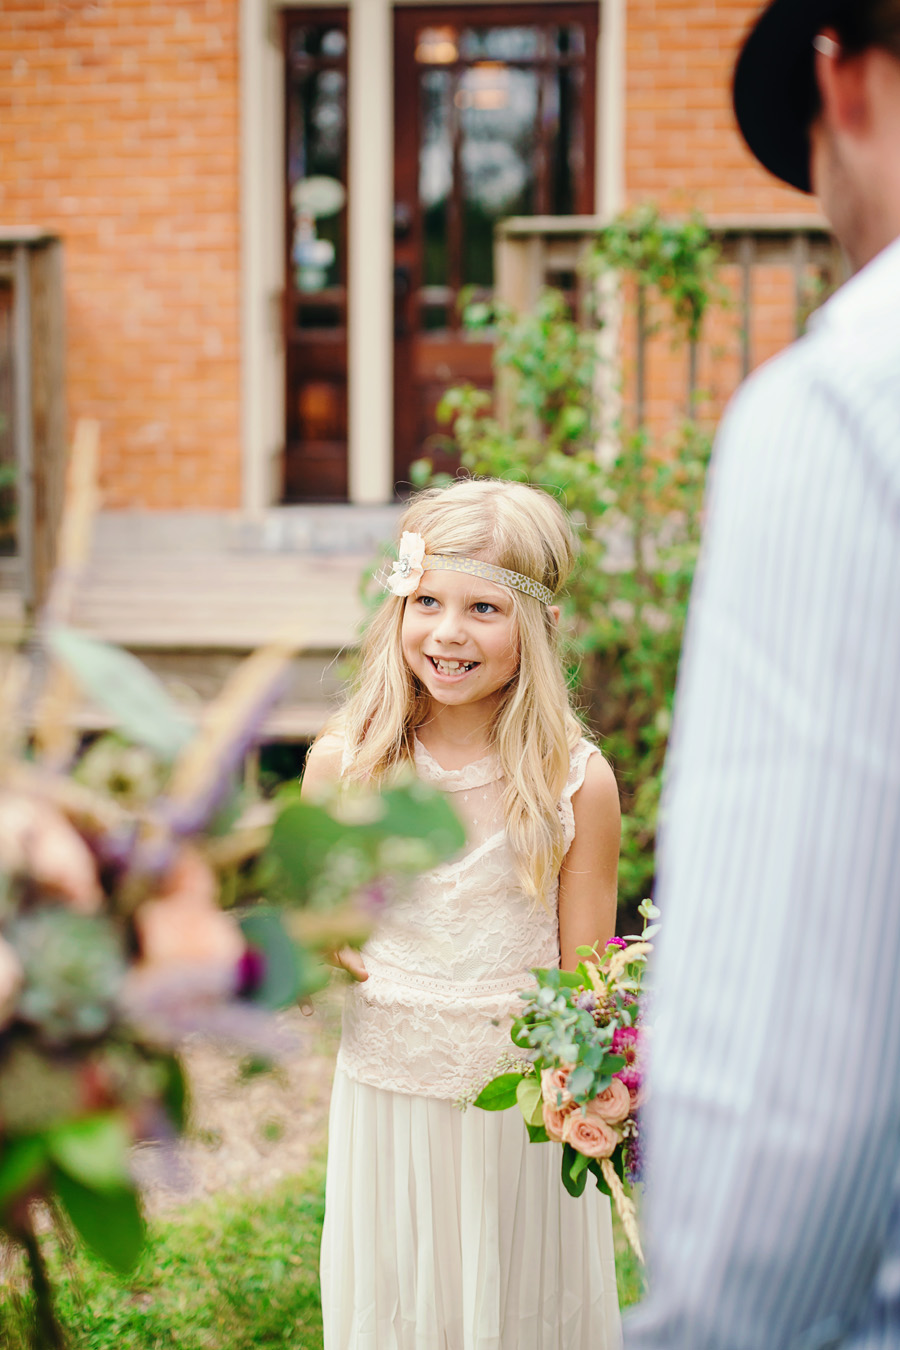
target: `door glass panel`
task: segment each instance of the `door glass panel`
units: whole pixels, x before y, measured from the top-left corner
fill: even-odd
[[[549,125],[549,179],[550,211],[554,214],[575,214],[576,186],[580,175],[584,170],[583,129],[581,124],[582,72],[575,67],[561,67],[548,78],[547,101],[552,108],[552,118],[547,118]]]
[[[558,27],[553,30],[553,48],[560,55],[572,55],[583,56],[585,52],[585,34],[583,25],[577,23]]]
[[[288,119],[288,188],[294,221],[292,256],[295,283],[301,291],[314,291],[337,285],[345,273],[342,256],[343,214],[340,209],[308,216],[302,209],[296,191],[305,179],[324,177],[343,185],[346,130],[345,76],[342,70],[325,68],[294,73],[289,94]]]
[[[423,227],[423,281],[425,285],[445,285],[449,277],[448,233],[449,206],[452,192],[453,166],[452,140],[453,76],[451,71],[431,68],[421,74],[421,106],[422,130],[419,157],[419,190]]]
[[[480,63],[462,72],[455,100],[460,119],[463,214],[462,284],[492,285],[493,275],[493,234],[495,222],[508,216],[535,212],[535,195],[539,93],[539,77],[536,71],[507,66],[500,63]]]
[[[491,60],[496,61],[521,61],[533,59],[542,55],[542,30],[537,27],[467,28],[462,32],[459,45],[460,57],[467,61]]]

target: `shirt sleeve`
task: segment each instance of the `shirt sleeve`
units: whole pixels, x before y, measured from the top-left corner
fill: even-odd
[[[879,1292],[893,1210],[900,1135],[900,744],[900,408],[895,390],[865,391],[848,378],[826,378],[802,353],[777,362],[747,385],[724,422],[714,460],[707,531],[690,614],[664,798],[657,896],[663,923],[656,965],[647,1137],[646,1225],[651,1294],[626,1323],[627,1350],[764,1350],[834,1346]]]

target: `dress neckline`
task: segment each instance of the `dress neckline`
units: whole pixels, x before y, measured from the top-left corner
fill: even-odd
[[[448,791],[476,788],[495,781],[502,776],[500,762],[496,752],[492,752],[458,769],[449,769],[442,767],[416,734],[414,738],[414,758],[417,771],[423,780],[437,785]]]

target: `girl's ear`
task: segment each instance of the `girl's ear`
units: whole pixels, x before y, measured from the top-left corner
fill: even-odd
[[[560,608],[557,604],[548,606],[548,611],[551,617],[552,622],[554,626],[558,626],[560,615]]]

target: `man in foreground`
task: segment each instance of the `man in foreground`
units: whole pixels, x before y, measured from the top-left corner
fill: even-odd
[[[814,1350],[900,1346],[900,0],[777,0],[763,13],[741,52],[735,76],[735,106],[741,129],[758,159],[779,177],[818,196],[857,273],[819,313],[809,335],[746,382],[724,418],[714,461],[708,522],[680,681],[661,851],[658,902],[663,912],[650,1088],[647,1223],[651,1292],[625,1331],[628,1350]]]

